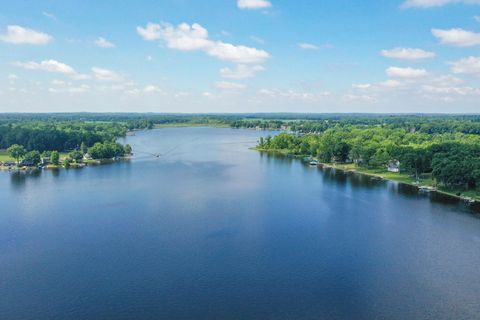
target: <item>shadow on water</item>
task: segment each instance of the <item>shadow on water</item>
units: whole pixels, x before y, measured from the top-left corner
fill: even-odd
[[[11,173],[10,180],[11,178],[11,184],[13,188],[20,189],[24,188],[24,187],[29,179],[37,179],[41,176],[42,172],[42,171],[38,169],[33,169],[35,170],[20,171],[16,171]]]
[[[420,193],[418,188],[415,186],[398,182],[381,179],[367,175],[342,170],[330,167],[311,167],[307,162],[303,162],[304,169],[313,169],[321,174],[321,179],[325,182],[339,186],[351,186],[352,188],[375,189],[379,189],[384,188],[390,192],[412,199],[416,198],[420,200],[428,198],[430,202],[437,204],[441,204],[460,211],[480,216],[480,203],[468,204],[462,200],[446,194],[436,192],[426,193]],[[292,164],[297,161],[302,161],[301,159],[291,156],[273,153],[261,152],[259,157],[268,159],[267,164]]]

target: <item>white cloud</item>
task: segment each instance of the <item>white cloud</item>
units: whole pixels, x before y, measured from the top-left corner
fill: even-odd
[[[456,74],[467,74],[480,75],[480,57],[469,56],[471,57],[464,58],[457,61],[451,62],[450,63],[452,72]]]
[[[56,16],[53,14],[46,11],[42,11],[42,15],[48,18],[53,20],[57,20]]]
[[[270,1],[264,0],[237,0],[237,4],[238,8],[243,9],[264,9],[272,7],[272,5]]]
[[[382,50],[381,53],[382,56],[395,59],[404,60],[420,60],[424,59],[433,58],[437,55],[435,53],[426,51],[421,49],[411,48],[402,48],[398,47],[393,49],[387,50]]]
[[[254,48],[243,46],[237,46],[227,43],[219,42],[215,42],[215,45],[210,48],[207,52],[209,55],[217,58],[222,60],[229,61],[237,63],[260,63],[266,60],[270,55],[265,51]]]
[[[480,0],[407,0],[400,6],[403,8],[410,8],[415,7],[422,8],[439,7],[451,4],[457,4],[461,3],[466,4],[480,4]]]
[[[143,92],[148,94],[149,93],[163,93],[163,89],[162,91],[158,86],[153,85],[150,85],[146,86],[143,90]]]
[[[250,66],[241,64],[242,65],[238,65],[235,69],[226,68],[222,68],[220,71],[220,75],[224,78],[239,79],[243,79],[255,77],[257,73],[265,70],[265,68],[259,65]]]
[[[387,75],[391,77],[398,78],[417,78],[424,77],[428,75],[427,71],[424,69],[416,69],[408,67],[407,68],[393,67],[389,67],[386,71]]]
[[[310,43],[301,43],[297,45],[302,49],[307,50],[318,50],[319,48],[318,46]]]
[[[137,27],[137,31],[142,38],[148,41],[163,40],[168,48],[184,51],[193,51],[200,50],[213,57],[223,60],[239,63],[261,63],[270,57],[268,52],[254,48],[239,45],[239,46],[220,41],[216,41],[209,39],[208,31],[200,25],[195,23],[192,26],[184,22],[177,27],[165,23],[161,24],[156,24],[148,23],[145,28]]]
[[[122,76],[115,72],[111,70],[97,67],[93,67],[92,70],[96,79],[103,81],[111,81],[115,82],[122,81],[124,80],[123,76]]]
[[[73,79],[78,80],[83,80],[88,78],[89,76],[77,73],[72,67],[64,63],[51,59],[49,60],[45,60],[38,63],[33,61],[23,62],[14,62],[13,65],[19,67],[29,70],[39,70],[48,72],[53,73],[59,73],[67,76]]]
[[[362,89],[360,90],[367,89],[368,89],[372,87],[372,85],[368,83],[364,84],[354,84],[353,83],[352,88],[357,89]]]
[[[139,26],[136,28],[137,32],[144,40],[148,41],[152,41],[160,39],[161,37],[160,31],[161,27],[159,24],[149,23],[148,23],[145,28],[143,28]]]
[[[52,41],[53,38],[49,35],[45,33],[26,28],[16,25],[8,25],[7,29],[5,34],[0,35],[0,41],[18,45],[21,44],[44,45]]]
[[[95,44],[99,47],[104,48],[112,48],[116,46],[111,42],[102,37],[100,37],[95,40]]]
[[[455,28],[447,30],[437,29],[432,29],[432,34],[439,39],[442,44],[451,45],[461,47],[467,47],[471,46],[480,45],[480,33],[476,33],[471,31],[464,30],[460,28]]]
[[[246,85],[242,84],[224,81],[221,81],[216,83],[216,87],[219,89],[226,90],[242,90],[246,88]]]

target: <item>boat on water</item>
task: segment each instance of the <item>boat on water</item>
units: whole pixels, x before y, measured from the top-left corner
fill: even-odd
[[[474,199],[470,197],[462,197],[463,201],[468,204],[475,204],[477,201]]]
[[[313,160],[309,162],[310,166],[318,166],[319,164],[319,162],[315,160]]]
[[[437,191],[437,189],[433,187],[429,186],[420,186],[419,189],[420,192],[428,193]]]

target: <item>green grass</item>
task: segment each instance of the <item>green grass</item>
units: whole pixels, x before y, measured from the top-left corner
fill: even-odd
[[[15,159],[10,156],[6,150],[0,150],[0,161],[14,161]],[[68,155],[68,153],[63,152],[61,153],[60,154],[60,158],[63,159],[67,157]]]
[[[0,150],[0,161],[13,161],[15,160],[11,157],[9,155],[6,151],[7,150]]]

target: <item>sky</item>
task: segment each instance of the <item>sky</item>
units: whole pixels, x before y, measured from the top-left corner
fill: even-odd
[[[159,0],[19,0],[3,2],[0,12],[0,112],[164,112],[199,113],[292,112],[327,113],[345,112],[388,113],[480,113],[480,0]]]

